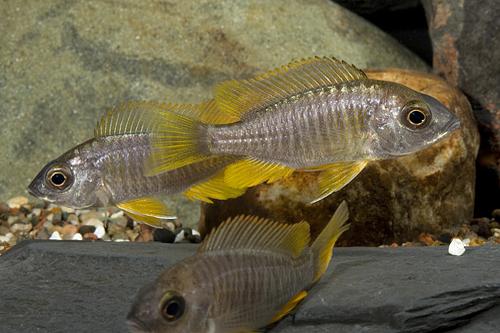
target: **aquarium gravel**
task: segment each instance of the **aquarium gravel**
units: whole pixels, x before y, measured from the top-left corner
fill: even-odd
[[[190,228],[184,228],[180,222],[175,220],[165,222],[163,229],[156,229],[143,224],[136,223],[122,211],[114,207],[77,210],[45,203],[31,203],[27,197],[19,196],[0,203],[0,255],[21,241],[29,239],[48,240],[93,241],[138,242],[158,241],[168,243],[190,242],[197,243],[201,240],[198,231]]]

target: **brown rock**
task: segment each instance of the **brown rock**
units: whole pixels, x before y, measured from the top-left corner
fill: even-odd
[[[371,78],[398,82],[433,96],[441,101],[459,117],[462,125],[461,129],[424,151],[397,159],[373,162],[353,181],[342,190],[313,205],[309,205],[315,187],[316,173],[296,173],[287,179],[271,184],[265,184],[249,189],[243,197],[203,206],[199,229],[203,235],[226,218],[240,214],[253,214],[291,223],[305,220],[311,223],[313,238],[323,228],[341,201],[345,200],[349,203],[351,228],[340,240],[340,245],[372,245],[389,244],[394,241],[399,243],[416,239],[421,232],[436,234],[449,227],[465,223],[472,218],[474,197],[475,161],[479,143],[479,137],[469,104],[465,96],[442,80],[434,75],[402,70],[388,70],[384,71],[367,71]]]

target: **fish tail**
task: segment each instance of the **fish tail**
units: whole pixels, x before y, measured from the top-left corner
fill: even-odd
[[[204,123],[200,120],[200,113],[204,111],[206,103],[198,105],[191,105],[189,109],[184,109],[180,112],[177,110],[165,110],[161,112],[157,112],[155,116],[155,126],[152,132],[151,147],[151,154],[145,168],[148,176],[154,175],[194,163],[203,161],[208,159],[212,156],[209,151],[207,143],[207,131],[208,125]]]
[[[343,233],[349,229],[349,224],[345,224],[349,217],[349,213],[347,204],[344,200],[337,209],[327,225],[316,239],[311,246],[314,255],[315,269],[315,275],[313,283],[317,282],[325,272],[331,259],[334,245],[337,240]]]

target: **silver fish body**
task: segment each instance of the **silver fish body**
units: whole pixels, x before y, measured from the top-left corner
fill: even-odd
[[[117,203],[138,198],[160,194],[172,194],[181,192],[193,185],[211,176],[221,167],[227,164],[226,160],[218,159],[208,163],[197,163],[161,174],[148,177],[144,171],[144,164],[149,155],[150,139],[147,133],[139,133],[99,137],[89,140],[77,146],[46,165],[33,180],[28,189],[31,194],[47,201],[76,208],[94,207]],[[60,171],[68,178],[62,189],[51,184],[50,176],[55,171]]]
[[[408,154],[419,150],[433,143],[459,126],[459,120],[439,102],[431,97],[414,91],[399,84],[365,79],[347,82],[304,92],[293,96],[253,113],[241,121],[235,124],[207,127],[206,150],[212,154],[229,154],[246,156],[299,169],[338,162],[381,159]],[[425,108],[431,118],[427,127],[417,130],[409,127],[401,115],[406,105]]]

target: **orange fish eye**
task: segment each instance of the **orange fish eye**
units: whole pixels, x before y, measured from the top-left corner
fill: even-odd
[[[171,322],[176,320],[180,318],[184,314],[185,308],[185,301],[183,297],[174,292],[170,291],[164,294],[162,301],[160,310],[162,315],[164,319]]]

